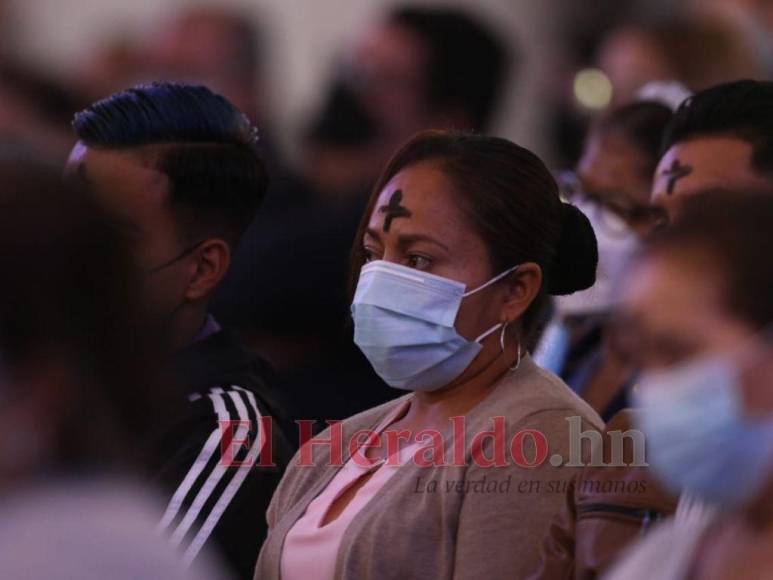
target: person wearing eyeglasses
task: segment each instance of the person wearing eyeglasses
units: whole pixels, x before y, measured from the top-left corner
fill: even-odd
[[[589,290],[564,297],[557,297],[554,302],[555,313],[546,330],[535,358],[541,364],[558,374],[606,420],[627,405],[627,387],[632,377],[632,372],[615,340],[610,340],[612,333],[607,323],[616,301],[616,285],[625,265],[640,245],[640,239],[663,220],[662,211],[649,203],[653,175],[658,159],[663,132],[672,115],[671,108],[657,101],[646,100],[631,103],[610,112],[593,126],[586,140],[584,151],[575,171],[559,175],[562,194],[583,211],[591,221],[598,241],[599,259],[596,283]]]

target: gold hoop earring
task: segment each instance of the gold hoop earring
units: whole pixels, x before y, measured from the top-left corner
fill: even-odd
[[[510,366],[508,367],[511,372],[515,371],[519,368],[521,361],[522,357],[520,339],[517,345],[517,360],[515,366]],[[510,322],[505,322],[502,327],[502,330],[500,334],[500,341],[501,353],[504,354],[505,352],[505,335],[506,329]]]

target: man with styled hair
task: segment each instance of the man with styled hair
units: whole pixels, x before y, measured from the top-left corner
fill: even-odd
[[[208,300],[228,270],[235,247],[263,201],[269,180],[258,149],[256,128],[229,101],[202,86],[168,83],[138,86],[105,98],[76,115],[73,124],[78,139],[68,162],[68,173],[87,182],[94,197],[124,228],[143,278],[144,300],[163,342],[170,389],[176,389],[177,407],[169,410],[168,429],[152,437],[157,462],[151,466],[159,483],[169,492],[169,501],[159,527],[180,547],[186,561],[193,562],[204,546],[213,544],[240,577],[250,578],[267,527],[263,515],[292,450],[283,428],[291,416],[270,385],[268,366],[245,347],[236,335],[221,327],[208,312]]]

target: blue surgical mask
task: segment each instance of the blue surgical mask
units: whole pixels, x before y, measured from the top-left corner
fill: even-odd
[[[638,424],[646,436],[648,460],[663,483],[673,492],[689,491],[707,501],[729,507],[736,506],[758,495],[773,472],[773,417],[755,419],[746,416],[743,406],[739,362],[728,356],[712,356],[698,358],[668,370],[644,375],[634,392],[637,405],[642,409]]]
[[[351,310],[355,325],[354,341],[368,359],[379,376],[392,387],[403,390],[432,391],[441,388],[460,376],[482,349],[480,341],[502,327],[502,323],[496,324],[473,341],[468,340],[458,334],[454,325],[462,300],[500,280],[515,270],[517,266],[509,269],[481,286],[465,293],[466,286],[462,283],[386,261],[373,261],[362,268]]]

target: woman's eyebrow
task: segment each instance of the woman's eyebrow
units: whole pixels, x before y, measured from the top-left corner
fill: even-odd
[[[421,242],[431,243],[438,246],[450,254],[450,250],[448,246],[436,239],[425,234],[398,234],[398,243],[402,246],[407,246],[414,243]],[[373,240],[380,243],[381,241],[381,236],[379,232],[372,228],[366,228],[364,235],[364,237],[368,237],[373,238]]]
[[[398,237],[398,243],[403,246],[405,246],[419,242],[424,242],[434,244],[440,247],[445,251],[450,253],[449,247],[440,241],[430,236],[423,234],[403,234]]]

